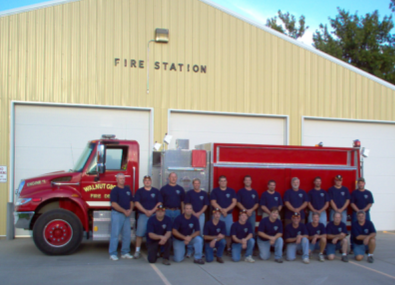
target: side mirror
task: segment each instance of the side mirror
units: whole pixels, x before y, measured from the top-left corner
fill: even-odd
[[[100,144],[97,147],[97,153],[96,157],[97,161],[96,166],[96,171],[98,174],[102,174],[105,173],[106,167],[105,147],[105,145],[101,144]]]

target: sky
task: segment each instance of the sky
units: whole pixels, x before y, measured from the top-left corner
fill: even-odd
[[[389,9],[390,0],[332,0],[328,1],[318,0],[284,0],[280,1],[266,0],[210,0],[254,21],[265,24],[267,19],[277,15],[277,11],[289,12],[297,17],[304,15],[306,19],[306,23],[309,27],[301,41],[307,44],[312,44],[312,35],[318,28],[320,23],[325,24],[329,24],[328,17],[333,18],[337,15],[337,6],[352,13],[358,12],[359,16],[378,10],[381,20],[384,16],[393,14]],[[50,2],[52,1],[34,0],[0,0],[0,11],[22,7],[43,2]]]

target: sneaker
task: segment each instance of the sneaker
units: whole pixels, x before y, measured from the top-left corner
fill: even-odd
[[[223,259],[221,257],[217,257],[216,260],[218,263],[224,263]]]
[[[187,253],[185,257],[189,259],[189,257],[190,259],[192,254],[188,253]]]
[[[141,255],[140,252],[138,252],[136,251],[133,257],[136,259],[139,259]]]
[[[163,259],[162,262],[162,264],[167,265],[171,265],[170,261],[167,259]]]
[[[303,258],[303,263],[307,264],[311,263],[310,262],[309,258],[305,257],[307,258]]]
[[[348,262],[349,260],[347,255],[342,255],[341,260],[344,262]]]
[[[369,256],[368,255],[367,260],[369,263],[373,263],[374,261],[374,260],[373,256]]]
[[[253,256],[247,256],[244,261],[246,262],[253,263],[256,261],[251,257]]]
[[[111,255],[110,258],[110,260],[115,261],[117,261],[119,258],[115,255]]]
[[[280,259],[275,259],[274,261],[278,263],[283,263],[283,261],[280,257]]]
[[[205,262],[201,259],[196,259],[195,258],[194,263],[201,264],[205,264]]]
[[[319,255],[319,260],[320,262],[324,262],[325,259],[323,254],[321,252]]]
[[[123,255],[121,255],[121,258],[126,259],[133,259],[133,256],[131,254],[127,253]]]

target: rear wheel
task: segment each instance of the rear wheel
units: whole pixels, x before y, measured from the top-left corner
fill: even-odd
[[[44,253],[50,255],[63,255],[70,254],[78,248],[82,240],[83,234],[83,230],[82,225],[78,217],[73,213],[69,211],[61,209],[57,209],[45,213],[39,217],[35,223],[33,230],[33,240],[37,247]]]

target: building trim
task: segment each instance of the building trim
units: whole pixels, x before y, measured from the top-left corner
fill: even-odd
[[[149,161],[148,160],[149,173],[152,173],[152,165],[150,162],[152,161],[152,157],[154,125],[154,109],[150,107],[132,107],[122,106],[100,105],[78,104],[60,103],[42,102],[20,101],[11,101],[10,108],[10,150],[9,173],[9,202],[14,202],[14,193],[15,175],[14,171],[15,165],[15,109],[16,105],[33,105],[37,106],[60,107],[83,108],[108,109],[116,109],[134,111],[149,111],[150,113],[149,147],[148,151],[149,153],[148,157]]]
[[[290,130],[289,121],[289,116],[287,115],[264,114],[252,113],[245,113],[231,112],[209,111],[196,110],[178,109],[168,109],[167,131],[169,134],[170,126],[170,119],[171,113],[189,113],[213,115],[234,116],[254,117],[258,117],[277,118],[285,119],[285,131],[284,129],[285,136],[284,145],[289,145],[289,128]]]
[[[319,56],[339,65],[367,78],[385,86],[395,91],[395,85],[388,82],[370,74],[343,61],[334,57],[315,48],[309,45],[307,45],[266,26],[263,24],[243,16],[231,10],[209,0],[198,0],[223,12],[239,19],[250,24],[271,34],[280,38],[297,46],[307,50],[316,54]]]
[[[0,12],[0,17],[10,16],[15,14],[27,12],[35,10],[49,7],[64,4],[71,2],[76,2],[81,0],[51,0],[53,1],[48,1],[41,3],[34,4],[26,6],[16,8],[3,11]]]
[[[312,120],[331,121],[345,122],[364,123],[383,124],[395,124],[395,121],[379,120],[358,119],[340,118],[324,117],[306,116],[302,116],[301,119],[301,144],[303,147],[304,124],[305,120]]]

